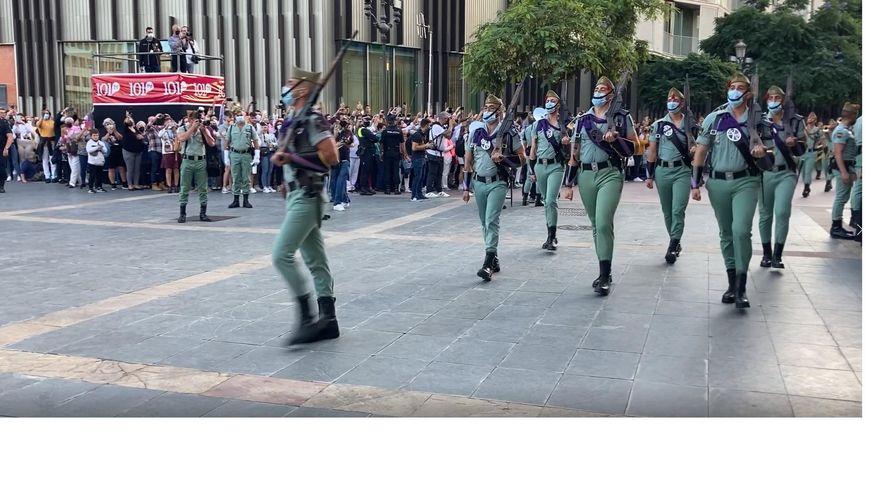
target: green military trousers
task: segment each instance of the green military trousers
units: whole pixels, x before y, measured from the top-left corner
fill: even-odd
[[[735,269],[737,274],[744,274],[748,272],[748,267],[752,256],[751,231],[760,192],[760,178],[748,176],[739,179],[725,180],[710,178],[706,185],[711,205],[714,210],[720,233],[720,245],[726,269]]]
[[[862,210],[862,180],[858,178],[854,181],[851,200],[851,208],[854,210]],[[856,162],[855,166],[857,177],[862,173],[862,160],[861,155],[856,157]]]
[[[593,239],[596,252],[599,261],[611,261],[613,256],[614,234],[613,222],[615,213],[620,200],[623,184],[623,173],[615,167],[609,167],[595,172],[588,169],[582,169],[578,177],[578,187],[581,199],[593,228]]]
[[[530,193],[532,185],[532,181],[528,166],[526,166],[526,170],[525,179],[523,182],[522,191],[523,197],[527,197]]]
[[[832,208],[832,221],[838,220],[842,220],[845,205],[851,198],[855,183],[845,184],[840,175],[839,169],[833,169],[832,173],[835,178],[835,196]],[[859,184],[858,192],[859,194],[859,208],[861,205],[861,185]],[[855,175],[855,170],[849,167],[848,171],[852,177]],[[850,205],[852,209],[857,209],[854,203]]]
[[[759,231],[762,244],[774,243],[774,239],[771,235],[771,230],[775,219],[776,226],[775,231],[775,243],[785,244],[788,232],[792,206],[792,202],[797,180],[797,174],[787,170],[776,172],[766,171],[762,172],[762,181],[759,204]]]
[[[232,191],[234,195],[248,194],[250,190],[249,180],[252,158],[249,153],[239,153],[235,151],[229,151],[232,180]]]
[[[815,173],[817,164],[817,152],[813,151],[814,152],[806,152],[801,158],[801,175],[805,185],[811,185],[813,178],[813,174]]]
[[[208,200],[207,185],[207,173],[205,160],[194,161],[183,158],[181,165],[179,202],[182,206],[187,204],[193,178],[194,176],[199,194],[199,200],[200,204],[206,204]]]
[[[692,168],[687,166],[669,167],[661,167],[657,166],[654,179],[659,196],[666,229],[671,239],[681,240],[683,234],[685,214],[691,192],[691,182]]]
[[[537,183],[537,188],[542,197],[544,204],[545,222],[548,227],[553,227],[557,226],[558,211],[558,198],[559,192],[563,179],[563,166],[557,164],[549,165],[537,164],[535,168],[535,172]]]
[[[325,251],[323,238],[320,230],[323,206],[328,201],[323,193],[323,182],[316,182],[314,188],[319,192],[310,198],[303,189],[297,189],[290,192],[287,198],[287,211],[273,248],[272,259],[274,265],[286,282],[296,297],[311,293],[310,277],[305,273],[303,261],[313,277],[317,297],[333,297],[333,281]],[[302,254],[302,262],[295,255],[297,249]]]
[[[472,182],[473,186],[482,229],[486,252],[490,252],[497,253],[500,225],[500,218],[502,209],[506,198],[507,184],[505,181],[498,181],[488,184],[476,180]]]

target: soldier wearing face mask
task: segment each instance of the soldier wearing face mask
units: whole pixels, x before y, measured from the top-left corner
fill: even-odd
[[[556,236],[558,208],[557,204],[559,192],[563,179],[564,164],[560,161],[562,154],[562,147],[570,144],[569,136],[563,136],[563,124],[560,120],[559,113],[559,106],[560,98],[553,90],[546,92],[544,109],[548,112],[545,118],[537,121],[532,136],[530,159],[535,165],[532,173],[536,178],[538,191],[544,202],[545,224],[547,228],[547,238],[541,248],[555,252],[558,242]]]
[[[844,106],[841,115],[840,121],[834,129],[831,135],[831,141],[833,148],[830,169],[836,181],[835,186],[835,197],[832,209],[832,227],[830,233],[832,238],[844,239],[861,241],[861,122],[859,118],[860,105],[847,102]],[[846,229],[842,225],[845,203],[852,198],[850,226],[857,228],[855,233]]]
[[[160,63],[159,54],[163,51],[160,41],[155,38],[153,28],[148,26],[145,31],[145,37],[138,42],[138,54],[139,65],[144,72],[149,73],[155,73],[160,72]]]

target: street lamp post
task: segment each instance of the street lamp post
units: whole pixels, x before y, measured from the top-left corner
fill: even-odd
[[[424,14],[420,12],[418,23],[419,33],[419,37],[423,39],[427,38],[429,42],[428,55],[428,78],[427,101],[426,111],[430,113],[431,109],[432,93],[432,54],[433,56],[432,43],[433,39],[431,26],[425,23]]]
[[[383,56],[385,64],[385,81],[387,103],[390,109],[391,102],[390,63],[388,59],[388,44],[390,40],[390,32],[396,24],[400,24],[402,17],[402,0],[365,0],[364,9],[364,14],[370,19],[373,26],[378,29],[382,36],[383,50]],[[377,17],[373,2],[378,2],[380,17]]]
[[[753,65],[753,59],[746,56],[747,45],[743,40],[739,40],[734,46],[734,51],[735,55],[729,57],[730,61],[738,64],[739,70],[745,74]]]

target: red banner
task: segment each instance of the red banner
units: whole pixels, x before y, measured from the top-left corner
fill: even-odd
[[[117,104],[128,105],[161,104],[220,105],[225,104],[225,85],[223,77],[181,73],[140,73],[136,74],[101,74],[92,76],[93,104]]]

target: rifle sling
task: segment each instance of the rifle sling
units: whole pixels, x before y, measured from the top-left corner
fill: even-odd
[[[771,123],[771,133],[775,144],[777,149],[782,155],[787,165],[790,170],[797,170],[797,166],[793,159],[787,146],[782,140],[776,128]]]
[[[670,140],[679,152],[683,160],[687,166],[691,166],[691,160],[689,152],[687,149],[685,144],[681,142],[676,131],[678,131],[678,129],[673,123],[667,122],[668,126],[672,127],[673,131]]]

